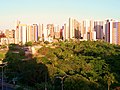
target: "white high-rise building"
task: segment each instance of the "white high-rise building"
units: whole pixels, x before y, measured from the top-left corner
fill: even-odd
[[[96,31],[92,31],[92,37],[93,41],[96,41]]]
[[[41,41],[43,41],[43,24],[39,24],[38,29],[38,39]]]
[[[15,44],[18,44],[19,42],[19,27],[20,21],[17,21],[15,33]]]
[[[75,35],[74,32],[75,34],[74,29],[74,19],[70,18],[69,19],[69,29],[70,35],[70,39],[72,39],[76,36]]]
[[[25,44],[27,41],[27,25],[25,24],[20,24],[19,27],[19,43]]]
[[[88,34],[90,26],[90,21],[86,20],[82,22],[82,32],[83,36],[82,34],[84,40],[87,40],[88,38]]]
[[[25,24],[20,24],[20,22],[18,20],[15,32],[15,44],[25,44],[27,41],[27,25]]]
[[[69,24],[67,23],[65,24],[64,24],[63,37],[64,40],[69,40],[70,38],[70,37]]]

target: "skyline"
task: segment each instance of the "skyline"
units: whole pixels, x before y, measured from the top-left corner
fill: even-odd
[[[68,21],[68,18],[71,17],[72,17],[78,20],[90,19],[97,20],[104,20],[110,18],[119,20],[120,14],[119,7],[120,9],[120,1],[118,0],[58,0],[60,1],[54,0],[2,0],[0,4],[0,9],[1,13],[0,18],[0,29],[7,29],[9,28],[14,29],[15,27],[16,21],[18,20],[22,21],[22,23],[32,24],[33,23],[43,23],[47,24],[48,23],[59,24],[63,24]]]

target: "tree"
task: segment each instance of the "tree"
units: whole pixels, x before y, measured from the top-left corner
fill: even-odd
[[[30,41],[28,42],[27,43],[26,41],[25,46],[32,46],[34,44]]]
[[[110,90],[110,87],[112,83],[116,82],[115,77],[113,73],[109,73],[105,75],[105,79],[107,80],[108,88],[108,90]]]
[[[22,84],[37,87],[38,90],[42,88],[43,89],[44,89],[46,84],[46,80],[45,75],[46,77],[46,70],[49,78],[47,81],[49,87],[54,86],[54,83],[55,76],[60,76],[69,75],[69,77],[66,77],[64,81],[64,88],[67,90],[93,90],[106,90],[106,86],[108,89],[113,88],[113,85],[117,86],[120,85],[120,75],[119,77],[120,71],[120,62],[119,64],[120,58],[120,47],[118,44],[117,46],[100,41],[81,41],[83,42],[76,41],[78,42],[72,41],[66,41],[68,42],[59,41],[54,48],[50,47],[41,47],[38,51],[38,55],[30,61],[24,61],[23,63],[22,59],[24,58],[24,54],[22,50],[20,49],[15,48],[13,44],[13,51],[17,49],[20,52],[14,54],[10,48],[10,51],[6,54],[6,58],[5,58],[8,62],[8,70],[14,71],[15,73],[19,73],[21,76],[21,80],[19,80]],[[60,90],[61,89],[60,85],[54,89]],[[61,82],[57,79],[55,82],[59,82],[58,84]],[[115,81],[117,80],[118,82]]]
[[[47,41],[43,42],[46,44],[49,44],[49,42]]]
[[[2,50],[3,49],[7,48],[7,46],[5,45],[1,45]]]

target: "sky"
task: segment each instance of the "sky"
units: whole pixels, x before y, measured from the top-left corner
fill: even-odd
[[[3,29],[15,29],[15,25],[18,19],[19,21],[20,19],[21,23],[30,24],[39,23],[48,24],[46,23],[60,24],[60,25],[65,23],[68,21],[69,17],[72,17],[78,20],[90,19],[95,20],[105,20],[109,18],[111,19],[120,20],[120,0],[0,0],[0,30]]]

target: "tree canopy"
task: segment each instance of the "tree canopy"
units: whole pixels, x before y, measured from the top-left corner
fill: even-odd
[[[21,83],[27,85],[31,85],[39,90],[44,90],[45,86],[50,90],[61,90],[61,85],[60,81],[63,79],[57,80],[59,79],[55,77],[62,77],[66,76],[63,80],[65,90],[104,90],[108,89],[109,90],[114,88],[120,85],[120,46],[118,45],[114,45],[101,41],[81,41],[83,42],[75,41],[68,41],[64,42],[60,41],[62,42],[57,43],[55,47],[55,48],[48,47],[44,46],[38,50],[38,55],[35,57],[30,60],[32,61],[23,62],[22,59],[21,54],[15,55],[10,53],[10,52],[6,54],[6,56],[5,60],[9,62],[10,62],[10,64],[8,64],[9,69],[7,69],[15,72],[15,73],[19,73],[18,77],[20,77],[19,83]],[[26,82],[28,81],[32,83],[31,84]],[[11,63],[12,65],[10,68]]]

